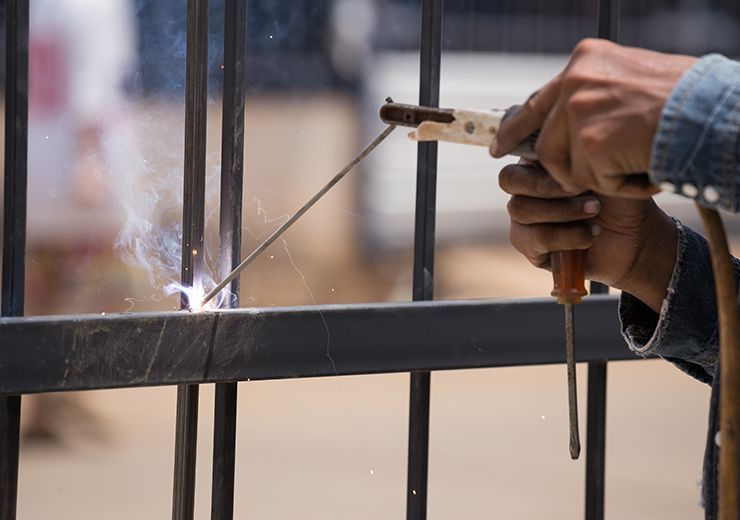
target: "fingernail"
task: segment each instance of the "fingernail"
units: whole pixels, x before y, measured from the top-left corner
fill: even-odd
[[[593,224],[591,227],[592,235],[594,236],[598,236],[601,234],[602,230],[601,226],[597,225],[598,224]]]
[[[587,214],[594,215],[600,212],[601,206],[601,202],[597,199],[588,199],[583,205],[583,211]]]

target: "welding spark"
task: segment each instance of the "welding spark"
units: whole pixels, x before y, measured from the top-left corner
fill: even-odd
[[[190,286],[185,286],[179,283],[171,283],[165,287],[165,293],[168,295],[172,295],[178,293],[184,294],[187,300],[187,310],[194,312],[203,312],[214,311],[218,309],[222,300],[222,297],[210,301],[203,304],[203,299],[206,292],[202,287]]]

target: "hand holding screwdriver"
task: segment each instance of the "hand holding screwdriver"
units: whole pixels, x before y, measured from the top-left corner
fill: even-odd
[[[580,445],[577,392],[575,344],[575,327],[574,304],[580,303],[582,299],[587,293],[585,286],[585,265],[586,251],[578,249],[560,250],[552,252],[550,256],[550,261],[553,278],[553,288],[551,295],[556,298],[558,303],[564,305],[566,348],[567,382],[569,418],[569,449],[571,458],[576,461],[580,454]],[[502,123],[521,110],[521,106],[514,106],[509,109],[503,119]],[[539,134],[538,130],[523,142],[529,143],[533,148]]]
[[[676,251],[676,226],[651,200],[640,201],[616,198],[588,193],[574,194],[566,191],[538,164],[509,164],[500,171],[499,182],[502,189],[511,195],[507,208],[511,218],[510,239],[514,247],[536,267],[552,270],[554,283],[553,295],[565,306],[567,326],[574,305],[585,292],[584,278],[601,282],[629,293],[659,313],[675,257],[650,252]],[[577,452],[576,436],[571,436],[571,455]],[[575,392],[570,392],[571,403],[575,405]],[[653,278],[646,277],[645,273],[653,273]],[[657,263],[666,263],[667,267],[660,267]],[[575,412],[575,406],[571,406],[571,414]],[[568,357],[573,360],[572,354],[568,351]],[[569,370],[575,367],[570,361]],[[563,263],[570,263],[564,270]]]

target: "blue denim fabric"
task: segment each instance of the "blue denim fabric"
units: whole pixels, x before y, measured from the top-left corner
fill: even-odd
[[[679,194],[687,183],[689,187],[685,194],[696,197],[706,204],[737,212],[740,204],[740,108],[740,63],[715,54],[703,57],[685,73],[674,89],[662,112],[661,119],[653,145],[651,165],[649,174],[655,185],[668,186],[670,182]]]
[[[653,183],[694,198],[701,203],[737,212],[740,206],[740,64],[718,55],[709,55],[702,58],[681,77],[664,108],[653,145],[650,176]],[[713,376],[718,373],[719,344],[717,311],[709,250],[706,241],[696,233],[676,221],[678,232],[677,258],[667,296],[658,315],[631,294],[622,293],[619,310],[623,336],[632,350],[641,356],[656,355],[668,360],[693,377],[712,386],[708,433],[703,467],[702,496],[706,520],[715,520],[717,516],[717,447],[715,440],[718,427],[719,379]],[[736,280],[740,280],[740,262],[735,258]]]
[[[678,233],[677,259],[667,293],[659,315],[631,294],[622,292],[619,308],[623,336],[631,350],[642,356],[658,356],[669,361],[694,378],[713,386],[710,408],[709,426],[702,481],[702,496],[707,520],[714,520],[716,516],[716,502],[717,454],[714,440],[717,430],[717,414],[719,397],[718,378],[713,378],[718,371],[719,344],[717,306],[708,245],[703,237],[676,221]],[[736,280],[740,280],[740,261],[735,259]]]
[[[717,308],[710,254],[705,239],[676,220],[678,235],[678,247],[675,267],[665,300],[659,315],[629,293],[622,293],[619,310],[623,334],[631,350],[642,356],[659,356],[673,363],[686,373],[703,382],[711,385],[719,354]]]

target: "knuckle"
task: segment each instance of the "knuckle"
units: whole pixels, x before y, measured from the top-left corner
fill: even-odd
[[[573,55],[579,57],[583,55],[587,55],[595,53],[600,51],[604,47],[605,41],[601,39],[593,38],[584,38],[578,42],[574,48]]]
[[[513,189],[514,179],[516,169],[516,165],[510,165],[512,164],[506,166],[500,171],[498,179],[499,186],[503,191],[507,193],[511,193]]]
[[[591,97],[583,93],[576,90],[576,92],[571,95],[566,104],[566,110],[569,115],[577,117],[587,115],[593,110],[593,101]],[[578,82],[579,86],[583,82],[587,81],[584,77],[579,77]]]
[[[517,196],[512,196],[507,204],[507,210],[509,214],[515,221],[519,222],[524,212],[522,198]]]
[[[582,67],[571,67],[565,75],[563,79],[563,86],[566,91],[575,93],[581,91],[583,87],[595,82],[597,79],[591,71],[586,70]],[[566,110],[573,110],[574,101],[582,102],[587,100],[585,97],[576,100],[573,93],[566,104]]]
[[[587,154],[598,154],[603,151],[607,141],[605,138],[604,133],[600,131],[592,126],[584,126],[578,133],[578,138],[580,146]]]
[[[519,252],[523,254],[527,255],[527,250],[525,246],[526,240],[525,236],[525,232],[526,228],[512,220],[510,225],[509,234],[509,240],[513,247]]]

